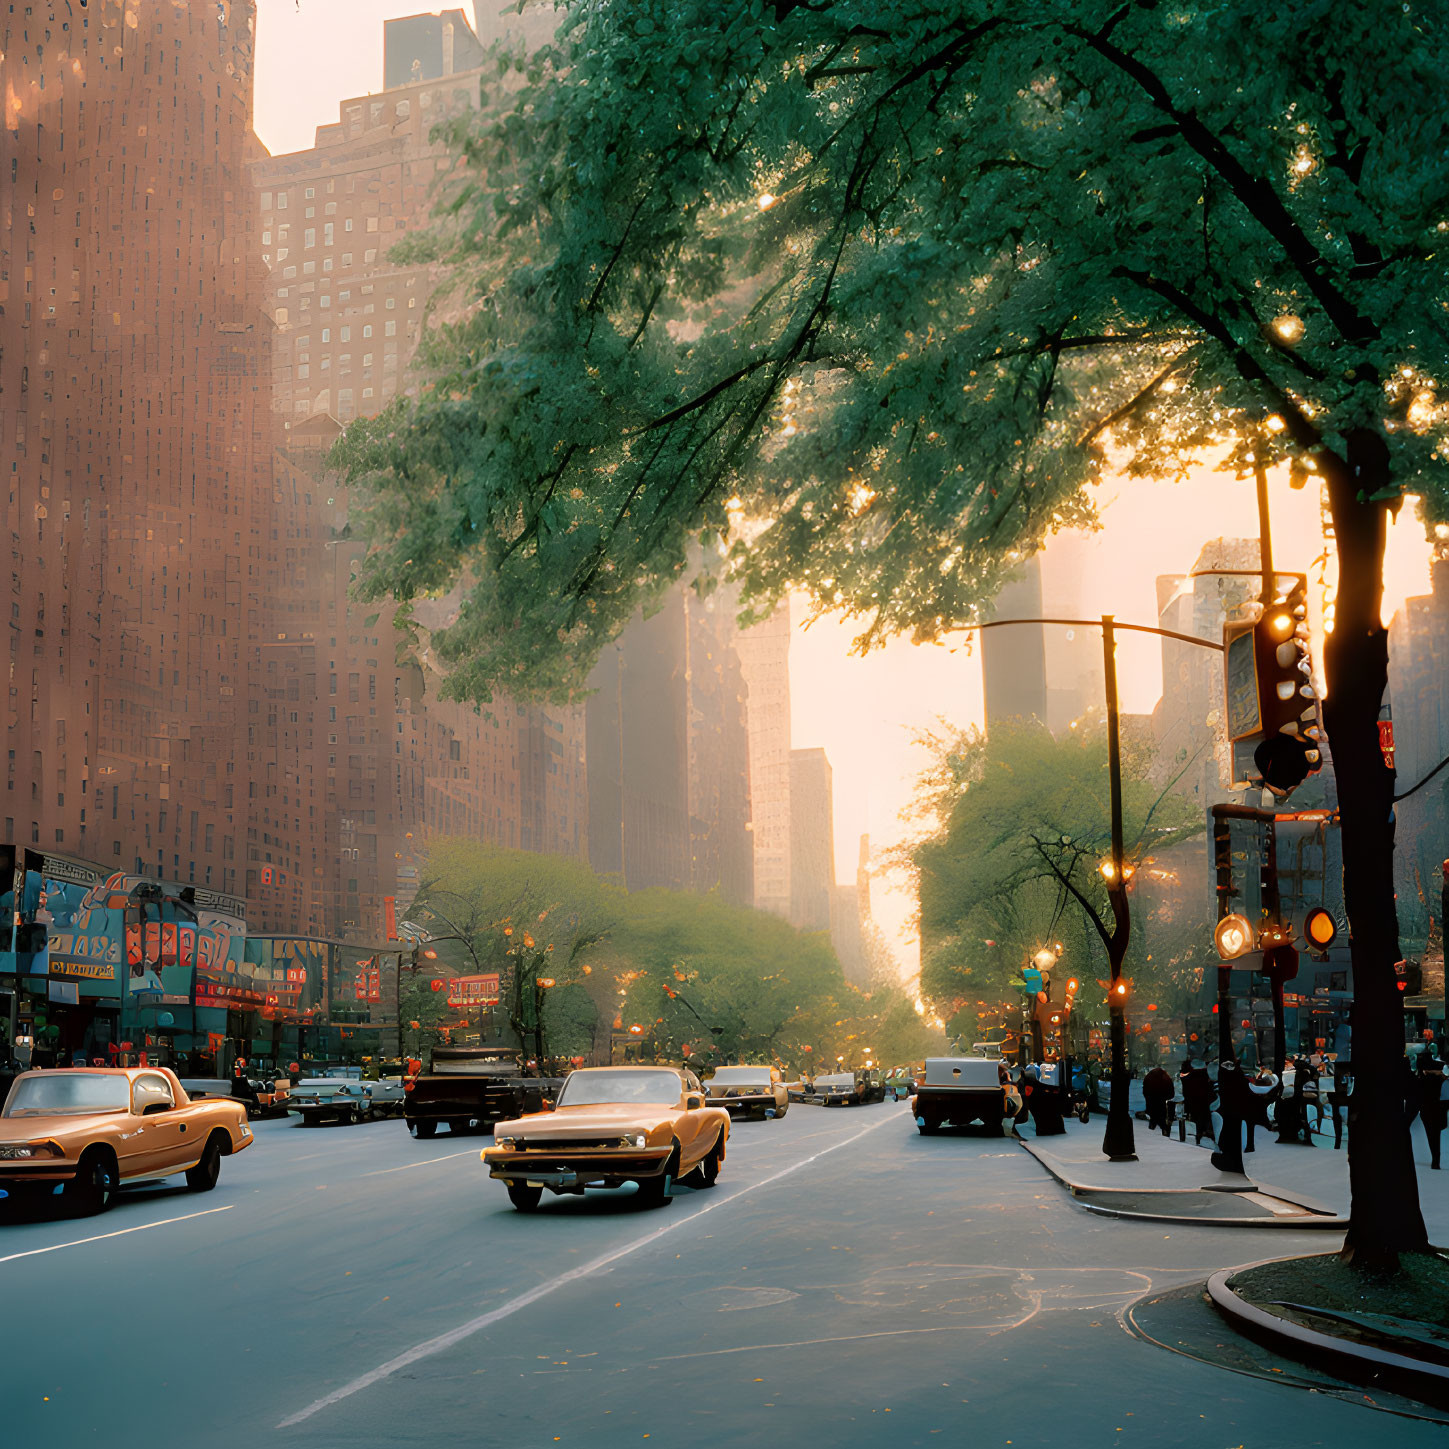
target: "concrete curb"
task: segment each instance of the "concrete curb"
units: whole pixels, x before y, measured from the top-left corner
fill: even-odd
[[[1245,1301],[1230,1287],[1230,1280],[1239,1273],[1289,1259],[1265,1259],[1214,1273],[1207,1282],[1208,1294],[1219,1311],[1249,1336],[1267,1338],[1295,1357],[1304,1358],[1325,1355],[1354,1369],[1356,1378],[1367,1376],[1376,1383],[1390,1376],[1397,1391],[1405,1392],[1437,1407],[1449,1406],[1449,1369],[1413,1357],[1350,1342],[1327,1333],[1309,1329]],[[1291,1258],[1319,1256],[1315,1254],[1295,1254]]]
[[[1294,1229],[1298,1230],[1347,1229],[1348,1218],[1320,1213],[1320,1204],[1306,1202],[1278,1191],[1268,1190],[1245,1179],[1246,1187],[1229,1189],[1220,1185],[1191,1188],[1103,1188],[1078,1185],[1060,1171],[1044,1149],[1039,1152],[1028,1139],[1018,1138],[1024,1149],[1057,1181],[1067,1188],[1077,1203],[1089,1212],[1108,1217],[1211,1227]],[[1283,1217],[1270,1214],[1246,1217],[1219,1217],[1166,1211],[1167,1199],[1209,1192],[1221,1193],[1226,1191],[1256,1191],[1308,1210],[1305,1216]],[[1093,1194],[1125,1194],[1163,1201],[1159,1210],[1136,1210],[1104,1205],[1090,1200]]]

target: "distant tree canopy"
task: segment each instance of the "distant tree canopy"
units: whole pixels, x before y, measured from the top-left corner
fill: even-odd
[[[996,726],[988,737],[976,731],[947,731],[928,740],[936,755],[923,780],[923,793],[939,813],[939,826],[912,848],[911,859],[919,882],[922,946],[921,991],[946,1017],[958,1012],[968,1026],[976,1009],[1018,999],[1011,985],[1036,952],[1059,943],[1064,947],[1058,975],[1070,974],[1083,983],[1079,1003],[1084,1010],[1103,1009],[1104,995],[1096,983],[1107,962],[1089,911],[1110,922],[1106,888],[1098,866],[1111,853],[1104,729],[1090,721],[1058,740],[1037,723]],[[1181,1006],[1211,951],[1207,880],[1189,884],[1184,902],[1154,879],[1159,856],[1204,830],[1203,813],[1188,800],[1147,780],[1152,752],[1139,747],[1125,752],[1123,791],[1124,839],[1135,872],[1133,894],[1137,922],[1127,963],[1139,1014],[1150,1000],[1166,1013]]]
[[[688,1056],[701,1071],[722,1060],[778,1060],[798,1070],[843,1054],[854,1066],[866,1047],[914,1060],[943,1045],[941,1036],[924,1025],[899,987],[881,986],[866,996],[848,985],[826,935],[799,932],[781,919],[706,895],[656,889],[630,893],[575,860],[496,848],[467,840],[443,839],[431,844],[425,881],[408,915],[441,937],[451,925],[470,942],[485,970],[498,970],[504,984],[501,1014],[520,1043],[529,1047],[538,1037],[540,1008],[546,1053],[554,1056],[605,1054],[616,1031],[648,1054],[680,1062]],[[458,972],[459,950],[440,939],[435,946]],[[420,986],[404,1008],[429,1009]],[[553,982],[548,988],[529,989],[541,979]]]

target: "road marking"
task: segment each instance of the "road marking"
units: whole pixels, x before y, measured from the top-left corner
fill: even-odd
[[[389,1377],[423,1359],[446,1350],[499,1321],[510,1316],[571,1283],[593,1275],[674,1231],[741,1197],[756,1192],[802,1169],[820,1158],[854,1142],[896,1118],[883,1118],[858,1132],[788,1166],[751,1185],[711,1202],[694,1212],[674,1220],[632,1242],[566,1272],[519,1295],[507,1303],[409,1349],[286,1418],[277,1425],[278,1430],[293,1427],[329,1407]]]
[[[113,1238],[193,1219],[198,1217],[231,1210],[236,1205],[227,1205],[124,1229],[75,1241],[0,1257],[2,1263]]]
[[[476,1155],[481,1149],[471,1148],[462,1151],[434,1158],[393,1167],[360,1175],[364,1178],[426,1166],[464,1156]]]

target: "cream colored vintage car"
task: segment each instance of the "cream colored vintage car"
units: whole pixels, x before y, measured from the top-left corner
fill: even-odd
[[[253,1140],[244,1105],[227,1097],[192,1101],[171,1070],[150,1067],[122,1069],[61,1069],[24,1072],[15,1079],[0,1117],[0,1191],[11,1197],[52,1193],[59,1187],[63,1201],[76,1212],[95,1213],[109,1207],[117,1187],[185,1174],[189,1188],[209,1192],[217,1182],[221,1158],[250,1146]]]
[[[571,1073],[562,1086],[555,1109],[496,1124],[493,1145],[481,1154],[493,1178],[504,1181],[512,1204],[521,1211],[536,1210],[544,1192],[582,1194],[587,1187],[616,1187],[636,1182],[641,1200],[652,1205],[665,1202],[672,1181],[685,1181],[701,1187],[712,1187],[724,1162],[730,1127],[729,1114],[721,1108],[708,1106],[699,1080],[689,1070],[652,1066],[582,1068]]]

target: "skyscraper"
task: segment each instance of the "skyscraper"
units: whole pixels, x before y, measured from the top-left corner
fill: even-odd
[[[1022,624],[1011,627],[985,630],[980,634],[986,727],[1011,720],[1047,722],[1046,648],[1042,624]],[[1042,618],[1042,577],[1040,555],[1033,555],[1022,567],[1019,577],[1006,584],[996,599],[994,615],[997,620]]]
[[[620,875],[631,890],[652,886],[704,891],[719,888],[728,899],[747,905],[755,898],[750,834],[749,734],[746,720],[745,683],[735,645],[736,632],[730,612],[713,596],[702,599],[687,586],[676,586],[656,613],[635,619],[601,659],[591,678],[587,717],[589,859],[596,871]]]
[[[798,929],[814,931],[830,930],[835,880],[833,828],[833,775],[825,750],[818,748],[792,750],[791,755],[791,921]]]
[[[295,815],[296,782],[268,775],[251,753],[249,696],[261,662],[250,641],[262,631],[271,576],[270,380],[264,273],[251,249],[253,198],[247,183],[252,71],[252,5],[149,6],[144,26],[121,0],[100,0],[88,6],[25,5],[0,16],[0,78],[9,106],[0,144],[0,185],[7,225],[0,234],[0,428],[9,475],[7,523],[11,545],[5,837],[242,894],[248,817],[260,791],[275,790],[275,808]],[[294,832],[285,854],[299,885],[287,905],[306,913],[310,846]]]
[[[789,600],[784,598],[766,620],[737,634],[734,645],[741,663],[746,690],[754,888],[754,906],[787,919],[791,913],[790,845],[791,841],[791,724],[789,660],[791,624]]]

